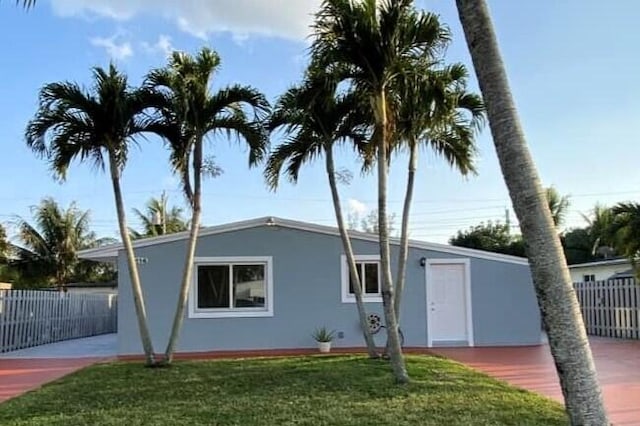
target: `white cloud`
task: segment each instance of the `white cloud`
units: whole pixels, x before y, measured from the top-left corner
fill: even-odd
[[[90,40],[91,44],[97,47],[101,47],[105,49],[110,58],[117,60],[124,60],[133,55],[133,49],[130,43],[126,41],[119,43],[117,41],[118,36],[114,36],[109,38],[95,37]]]
[[[164,35],[159,35],[158,39],[155,43],[151,44],[147,42],[141,42],[142,47],[146,52],[151,53],[160,53],[166,57],[170,56],[175,49],[172,44],[170,36]]]
[[[350,198],[347,202],[349,210],[349,213],[360,215],[366,213],[368,209],[367,208],[366,204],[356,199]]]
[[[308,35],[313,13],[317,10],[321,0],[212,0],[208,1],[198,0],[52,0],[52,5],[55,13],[61,16],[101,16],[119,20],[127,20],[139,15],[158,15],[175,23],[179,29],[199,38],[205,38],[210,34],[220,32],[229,32],[240,37],[244,35],[259,35],[280,37],[297,40],[302,40]]]

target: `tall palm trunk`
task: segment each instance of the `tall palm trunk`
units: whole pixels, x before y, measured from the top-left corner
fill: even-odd
[[[386,326],[388,337],[388,349],[395,380],[400,383],[407,383],[409,380],[400,344],[398,329],[398,324],[394,307],[393,286],[390,259],[390,251],[388,229],[388,223],[386,207],[387,201],[387,178],[388,170],[387,159],[388,139],[386,98],[384,88],[376,100],[380,126],[380,136],[379,145],[377,150],[378,158],[378,225],[382,280],[382,295]]]
[[[459,15],[487,109],[491,130],[502,170],[525,241],[537,297],[565,400],[566,408],[572,425],[609,425],[604,406],[593,360],[576,296],[574,292],[562,249],[536,168],[527,146],[510,90],[487,5],[483,0],[456,0]]]
[[[198,138],[195,142],[194,147],[193,167],[194,175],[194,188],[192,204],[192,213],[190,233],[187,249],[181,285],[171,332],[165,352],[165,356],[164,363],[171,364],[184,318],[184,312],[187,304],[189,287],[193,273],[194,260],[200,224],[201,210],[201,173],[203,158],[203,143],[202,138]]]
[[[153,366],[156,364],[153,346],[148,326],[148,322],[140,279],[134,252],[128,229],[122,194],[120,184],[120,172],[114,158],[110,155],[109,160],[110,172],[116,205],[120,233],[122,238],[128,263],[129,277],[131,282],[133,297],[139,331],[145,356],[147,366]]]
[[[410,210],[412,201],[418,152],[417,141],[413,137],[410,143],[410,154],[408,167],[407,184],[403,208],[401,228],[399,256],[396,283],[396,287],[394,297],[394,308],[398,323],[400,323],[401,307],[401,302],[406,276],[406,267],[408,255],[408,234]]]
[[[379,356],[371,333],[367,322],[365,305],[363,301],[362,288],[352,247],[346,228],[342,212],[340,200],[335,177],[335,173],[332,147],[330,144],[326,149],[326,170],[331,190],[332,198],[338,226],[346,256],[351,280],[353,283],[354,291],[360,324],[367,348],[367,351],[370,358],[376,358]]]

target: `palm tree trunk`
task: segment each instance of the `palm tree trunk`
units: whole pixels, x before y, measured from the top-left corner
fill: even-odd
[[[368,326],[365,307],[362,294],[362,286],[357,272],[357,268],[355,258],[342,213],[340,200],[335,177],[335,173],[333,157],[332,147],[330,144],[326,149],[326,170],[331,191],[336,218],[339,230],[346,256],[350,277],[353,283],[354,291],[360,324],[367,348],[367,351],[370,358],[378,358],[379,355],[376,349],[374,340]]]
[[[380,139],[377,151],[378,157],[378,225],[382,280],[382,296],[386,327],[388,335],[388,349],[395,380],[400,383],[408,383],[409,379],[406,369],[399,338],[398,327],[394,306],[393,287],[390,259],[390,250],[388,230],[388,223],[386,207],[387,201],[387,177],[388,169],[387,160],[388,138],[386,100],[386,96],[383,88],[377,100],[377,108],[379,112],[380,126]]]
[[[396,288],[394,300],[394,309],[397,317],[398,325],[400,322],[401,306],[401,302],[406,276],[406,267],[408,255],[408,234],[410,210],[412,201],[415,177],[415,173],[417,166],[417,141],[415,139],[411,141],[407,180],[407,184],[403,208],[401,228],[399,256],[396,283]]]
[[[171,332],[165,352],[164,364],[171,364],[184,318],[184,312],[187,304],[189,287],[193,271],[195,254],[200,225],[201,209],[201,173],[203,158],[203,142],[200,137],[194,144],[193,170],[194,172],[194,190],[192,202],[192,216],[190,230],[190,235],[186,254],[182,280]]]
[[[128,229],[122,194],[120,184],[120,172],[114,158],[110,155],[109,159],[110,171],[116,206],[120,233],[125,250],[131,284],[139,331],[145,356],[147,366],[153,366],[156,364],[154,351],[149,329],[143,294],[134,252]]]
[[[578,302],[574,292],[559,238],[556,232],[537,170],[528,149],[511,93],[487,5],[484,0],[456,0],[459,15],[487,109],[491,130],[502,170],[525,241],[536,293],[565,400],[566,409],[572,425],[609,425]]]

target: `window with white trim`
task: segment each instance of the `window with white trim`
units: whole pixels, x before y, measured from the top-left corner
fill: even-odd
[[[197,258],[194,264],[194,280],[192,288],[190,303],[190,317],[201,318],[230,317],[250,317],[273,316],[273,300],[271,262],[271,258],[239,257],[237,258]]]
[[[586,274],[584,275],[583,276],[583,282],[595,282],[595,274]]]
[[[380,257],[377,255],[356,255],[355,258],[357,271],[363,291],[363,300],[367,302],[382,302],[381,291],[381,278]],[[355,303],[354,284],[350,275],[347,260],[345,255],[343,255],[341,264],[342,286],[342,303]]]

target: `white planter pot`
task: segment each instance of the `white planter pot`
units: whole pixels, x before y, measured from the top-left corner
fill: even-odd
[[[331,342],[318,342],[318,347],[320,352],[323,353],[329,353],[331,348]]]

